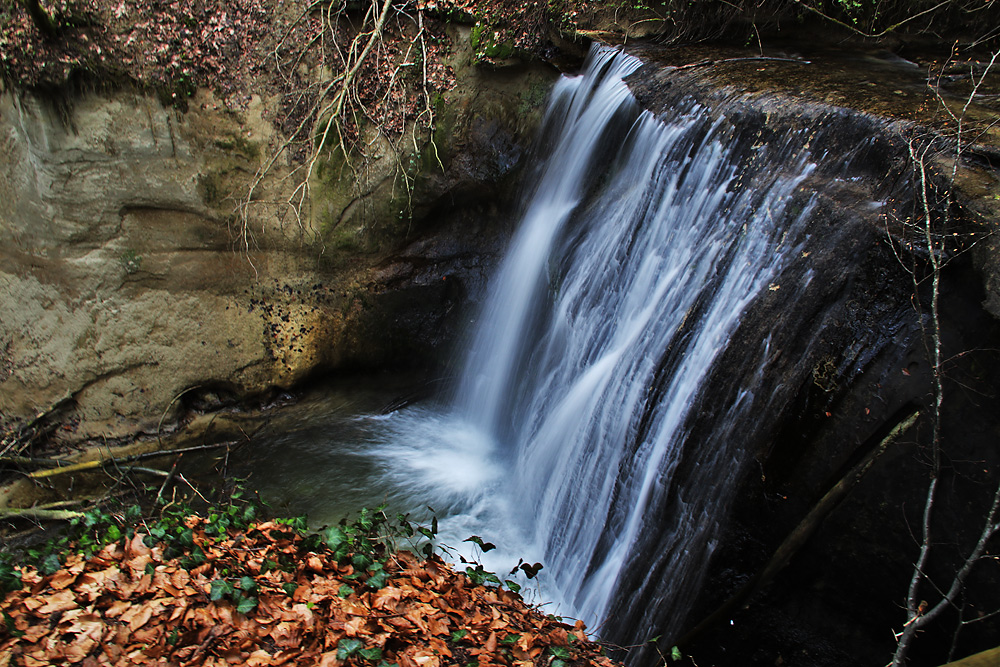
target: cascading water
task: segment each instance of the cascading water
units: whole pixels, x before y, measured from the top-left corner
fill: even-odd
[[[546,151],[521,221],[477,324],[455,400],[447,406],[415,406],[389,415],[355,418],[348,427],[353,445],[302,453],[313,471],[336,470],[341,478],[329,519],[350,507],[387,501],[398,511],[432,506],[440,520],[442,541],[453,546],[475,533],[503,547],[482,556],[485,566],[503,574],[519,557],[544,563],[539,599],[554,602],[553,612],[581,618],[610,640],[636,642],[676,632],[697,590],[743,462],[740,420],[762,404],[756,397],[771,350],[769,337],[746,344],[725,396],[706,395],[705,387],[753,301],[781,287],[774,283],[801,248],[814,200],[806,181],[813,171],[815,135],[807,128],[792,129],[772,141],[688,100],[668,122],[640,108],[623,81],[641,62],[610,48],[595,47],[583,75],[563,78],[555,87],[545,121],[543,141]],[[260,465],[284,466],[297,456],[283,441],[280,458]],[[793,291],[810,283],[806,269],[784,290]],[[710,427],[692,435],[692,424],[710,412]],[[311,488],[332,488],[328,473],[319,473]]]
[[[808,198],[785,210],[810,170],[805,136],[793,134],[779,147],[736,141],[724,119],[716,119],[692,103],[669,124],[638,108],[623,79],[642,63],[605,47],[595,50],[582,77],[564,78],[554,90],[545,128],[556,136],[519,229],[496,279],[471,349],[457,401],[460,417],[486,435],[509,471],[505,492],[512,519],[549,569],[547,595],[559,598],[566,612],[600,624],[613,606],[620,617],[632,598],[648,606],[650,600],[622,587],[622,573],[637,559],[645,567],[666,556],[670,582],[645,582],[656,588],[653,605],[676,605],[693,591],[715,536],[717,511],[739,468],[731,441],[685,443],[685,426],[712,363],[725,347],[747,304],[766,288],[795,250],[795,241],[810,210]],[[687,445],[705,449],[702,470],[684,480],[674,477]],[[667,553],[647,554],[651,531]],[[661,513],[671,497],[680,498],[669,517]]]

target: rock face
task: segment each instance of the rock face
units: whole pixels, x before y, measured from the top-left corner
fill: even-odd
[[[5,362],[0,409],[9,418],[25,417],[72,396],[83,434],[114,433],[154,421],[177,392],[205,381],[228,381],[256,388],[265,380],[259,318],[238,307],[234,298],[247,282],[247,270],[231,250],[225,221],[214,217],[198,193],[198,178],[203,161],[184,121],[158,103],[131,93],[109,96],[90,95],[69,101],[73,108],[61,109],[51,100],[10,94],[3,96],[2,118],[6,160],[0,187],[4,201],[13,203],[3,213],[2,315]]]
[[[880,80],[875,63],[863,70],[833,60],[811,75],[792,72],[810,59],[781,63],[726,53],[637,48],[636,53],[651,62],[628,81],[645,107],[660,113],[691,97],[714,111],[738,141],[762,142],[781,132],[807,132],[815,153],[827,155],[807,184],[819,197],[802,254],[748,310],[728,349],[713,368],[705,399],[688,426],[692,438],[710,447],[720,437],[739,438],[744,450],[743,475],[707,574],[686,629],[690,629],[750,581],[813,505],[908,413],[921,409],[918,425],[878,461],[846,501],[828,516],[785,571],[694,643],[685,646],[700,663],[770,665],[885,664],[895,648],[889,629],[899,630],[906,619],[901,609],[919,547],[919,530],[929,475],[933,372],[927,352],[934,344],[928,253],[920,241],[923,195],[911,149],[922,155],[933,183],[928,190],[937,251],[946,263],[941,273],[940,343],[945,365],[941,447],[945,461],[940,482],[949,489],[936,504],[931,526],[937,543],[927,571],[937,586],[945,588],[978,537],[997,481],[1000,461],[992,441],[1000,420],[974,396],[993,395],[1000,359],[989,351],[1000,333],[994,310],[991,234],[996,228],[996,172],[980,155],[989,154],[994,137],[968,150],[952,193],[959,206],[946,207],[942,196],[956,145],[943,143],[922,154],[926,133],[907,113],[933,93],[896,72],[892,89],[913,95],[908,104],[885,105],[866,83]],[[945,663],[958,614],[927,634],[910,658],[913,665]],[[1000,587],[996,574],[983,567],[962,598],[967,611],[990,609]],[[618,644],[636,644],[678,624],[666,609],[657,628],[635,629],[628,619],[612,615]],[[755,406],[736,428],[721,436],[716,432],[721,406],[733,405],[744,386],[763,387],[744,399]],[[992,647],[998,629],[985,622],[961,629],[956,656]],[[651,535],[647,558],[634,564],[635,579],[670,578],[671,573],[657,569],[658,555],[671,549]],[[683,463],[693,475],[709,453],[692,452]],[[933,603],[939,599],[930,584],[919,592]],[[640,652],[635,664],[655,662],[657,655]],[[673,65],[700,62],[704,65],[677,69]]]
[[[496,73],[475,69],[458,53],[459,87],[440,101],[442,121],[433,141],[411,155],[393,155],[365,165],[367,177],[349,180],[331,165],[316,179],[310,217],[298,225],[267,202],[254,210],[246,239],[234,216],[235,204],[279,137],[264,118],[273,101],[256,99],[239,113],[226,109],[206,91],[197,92],[183,113],[134,91],[37,93],[7,91],[0,95],[0,202],[0,414],[7,429],[51,410],[48,421],[66,441],[156,431],[192,400],[206,407],[291,386],[316,375],[353,369],[433,365],[457,331],[459,308],[482,287],[486,267],[503,242],[506,196],[529,149],[545,95],[557,73],[540,65]],[[258,188],[265,198],[281,201],[288,196],[286,164]],[[396,165],[408,160],[411,188],[401,193]],[[408,208],[386,213],[405,195]]]

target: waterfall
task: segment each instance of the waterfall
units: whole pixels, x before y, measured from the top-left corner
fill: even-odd
[[[454,558],[474,558],[504,579],[519,558],[545,566],[524,595],[550,613],[581,619],[609,643],[646,646],[628,653],[632,665],[660,663],[652,637],[668,642],[683,630],[696,599],[719,598],[738,584],[727,565],[742,555],[717,553],[710,574],[721,590],[707,591],[709,563],[722,540],[739,540],[722,522],[749,519],[736,505],[737,494],[759,491],[749,478],[754,457],[764,462],[777,448],[793,458],[819,416],[818,403],[839,400],[834,384],[860,378],[886,349],[891,351],[869,381],[878,393],[883,376],[909,364],[907,337],[920,335],[910,305],[911,277],[890,272],[895,259],[878,245],[884,234],[878,216],[905,219],[910,194],[904,145],[895,145],[878,121],[824,105],[790,103],[788,97],[743,97],[606,47],[594,47],[582,75],[560,79],[551,96],[518,225],[471,332],[455,394],[385,412],[355,388],[276,419],[268,457],[256,451],[253,464],[272,485],[261,490],[270,501],[307,511],[316,526],[334,522],[358,507],[383,505],[418,522],[438,521],[438,544]],[[466,539],[474,534],[499,546],[485,554]]]
[[[891,179],[893,147],[878,144],[868,121],[838,121],[836,108],[775,110],[769,101],[749,103],[735,96],[711,104],[662,68],[640,71],[641,61],[610,48],[595,47],[582,74],[558,81],[547,110],[522,217],[476,321],[453,399],[419,403],[392,412],[350,411],[358,392],[333,407],[305,406],[277,428],[272,455],[254,460],[273,484],[263,492],[274,502],[304,504],[316,526],[334,522],[353,508],[385,504],[417,521],[439,520],[439,543],[455,557],[475,558],[503,579],[519,558],[545,565],[526,597],[552,613],[582,619],[603,638],[623,646],[676,637],[699,591],[752,456],[764,451],[794,418],[799,393],[809,393],[816,368],[837,364],[837,374],[853,376],[909,325],[910,309],[905,297],[889,300],[900,308],[858,318],[850,253],[867,254],[881,232],[871,220],[891,193],[905,186],[905,179]],[[658,116],[641,108],[625,81],[652,103],[668,109]],[[630,652],[632,664],[656,663],[655,648]],[[482,554],[466,538],[476,534],[500,547]],[[887,288],[874,264],[865,285]],[[650,96],[669,90],[670,108]]]
[[[749,303],[771,289],[786,262],[798,253],[813,202],[803,183],[814,168],[807,129],[793,130],[779,142],[762,142],[692,101],[667,121],[639,108],[623,80],[642,65],[634,58],[607,47],[595,47],[581,76],[562,78],[555,87],[543,126],[548,153],[539,170],[523,216],[478,321],[455,401],[456,418],[481,435],[493,459],[507,472],[501,493],[509,516],[546,567],[545,596],[557,598],[564,613],[578,616],[609,633],[642,640],[677,629],[715,543],[719,513],[727,503],[743,458],[733,424],[752,405],[754,375],[762,370],[769,341],[759,341],[745,353],[755,364],[728,405],[712,406],[719,417],[709,436],[689,442],[689,422],[713,397],[702,396],[705,380],[729,342]]]

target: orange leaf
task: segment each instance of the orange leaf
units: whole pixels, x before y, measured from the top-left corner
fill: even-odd
[[[428,649],[421,649],[416,651],[412,655],[412,660],[420,667],[440,667],[440,658]]]
[[[65,589],[75,581],[77,577],[77,575],[63,568],[52,575],[48,583],[53,589],[60,590]]]
[[[324,653],[320,656],[319,667],[337,667],[342,663],[336,659],[336,651],[331,651]]]
[[[436,615],[427,619],[427,624],[429,631],[432,635],[447,635],[450,633],[449,624],[449,620],[446,616]]]
[[[248,667],[258,667],[273,664],[273,656],[262,649],[258,649],[250,654],[244,664]]]
[[[125,551],[127,557],[134,557],[140,555],[147,555],[151,552],[150,548],[145,545],[144,541],[145,535],[138,533],[136,533],[131,540],[127,543]]]
[[[375,609],[381,609],[390,612],[394,611],[397,603],[401,600],[403,593],[402,589],[392,586],[386,586],[374,594],[372,605]]]
[[[122,600],[115,600],[105,612],[104,615],[109,618],[114,618],[120,616],[133,605],[130,602]]]
[[[45,604],[37,610],[42,614],[51,614],[57,612],[73,609],[79,606],[75,599],[75,592],[71,590],[62,590],[45,598]]]
[[[367,623],[367,618],[360,616],[356,616],[348,620],[344,625],[344,630],[346,635],[350,637],[355,637],[361,634]]]
[[[312,595],[312,587],[307,583],[299,585],[293,594],[292,599],[297,602],[300,602],[304,600],[308,600]]]
[[[152,605],[147,604],[145,605],[133,605],[124,612],[120,617],[121,622],[126,623],[133,632],[147,623],[152,616],[154,611]]]

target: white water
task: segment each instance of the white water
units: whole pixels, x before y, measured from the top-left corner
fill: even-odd
[[[661,502],[683,451],[685,422],[704,379],[751,300],[767,287],[793,249],[782,242],[808,213],[808,207],[790,221],[784,209],[792,193],[812,168],[801,156],[781,155],[788,176],[748,174],[745,159],[729,149],[726,126],[695,107],[667,125],[637,108],[623,80],[640,62],[610,50],[596,51],[584,76],[559,82],[546,127],[562,128],[511,248],[495,280],[458,395],[458,415],[482,433],[510,470],[501,492],[513,525],[521,526],[525,550],[538,555],[549,569],[547,595],[558,597],[561,608],[592,623],[604,620],[624,568],[645,530],[662,530],[663,517],[650,514]],[[673,518],[674,539],[690,555],[671,566],[671,577],[695,580],[710,549],[715,526],[711,511],[724,488],[688,489],[688,515]],[[766,165],[770,147],[759,145],[755,159]],[[608,139],[627,131],[609,153]],[[715,479],[723,481],[731,471],[722,469]]]
[[[454,546],[473,533],[504,547],[485,556],[483,564],[503,574],[520,558],[543,563],[540,598],[555,601],[552,610],[600,626],[608,615],[647,618],[629,605],[670,605],[680,621],[714,545],[719,512],[736,477],[740,458],[732,423],[752,397],[753,385],[745,386],[734,405],[716,406],[721,421],[709,440],[688,443],[686,428],[706,377],[730,339],[748,303],[769,289],[790,256],[810,207],[808,197],[799,196],[793,210],[788,203],[811,170],[806,137],[791,135],[779,146],[735,141],[729,124],[692,104],[667,123],[638,108],[622,79],[641,63],[609,49],[596,49],[582,76],[562,78],[554,90],[545,124],[550,149],[507,255],[492,283],[452,406],[408,409],[383,418],[368,417],[350,484],[377,489],[397,508],[430,505],[441,518],[442,541]],[[649,579],[622,583],[637,563],[651,572]],[[674,478],[684,456],[695,462],[684,479]],[[759,340],[746,354],[758,357],[768,344]]]

